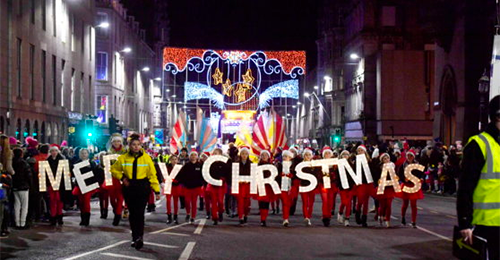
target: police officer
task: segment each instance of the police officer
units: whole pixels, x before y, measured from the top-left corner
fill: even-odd
[[[142,149],[139,135],[133,133],[130,137],[129,151],[118,158],[111,168],[112,176],[122,181],[123,193],[125,201],[129,209],[129,220],[132,233],[132,242],[131,246],[139,250],[143,247],[144,220],[145,209],[152,188],[156,194],[156,198],[158,201],[160,188],[156,174],[156,170],[153,162],[150,156]]]
[[[464,150],[462,165],[462,170],[460,174],[457,201],[457,212],[460,231],[466,242],[473,244],[473,234],[487,239],[488,245],[489,259],[500,259],[499,253],[500,221],[500,95],[498,95],[490,101],[489,110],[490,122],[481,134],[471,137]]]

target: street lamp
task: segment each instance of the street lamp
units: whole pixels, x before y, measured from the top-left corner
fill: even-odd
[[[157,77],[153,79],[156,81],[161,81],[161,77]]]
[[[318,90],[320,88],[317,86],[312,87],[316,90]]]
[[[142,71],[146,72],[150,71],[150,68],[146,66],[147,67],[142,68]]]
[[[359,59],[361,57],[359,55],[355,53],[351,53],[350,55],[350,59],[355,60]]]
[[[122,51],[121,49],[121,52],[128,53],[132,51],[133,50],[129,47],[125,47]]]
[[[478,90],[480,94],[480,130],[483,130],[487,124],[488,119],[487,121],[486,102],[486,97],[488,94],[490,86],[490,79],[486,72],[486,69],[485,69],[482,76],[481,77],[478,82]]]
[[[308,92],[305,92],[304,95],[304,97],[308,98],[310,95]]]
[[[297,105],[301,105],[302,104],[299,100],[297,103]]]
[[[96,26],[96,27],[105,28],[109,28],[110,25],[109,22],[101,22],[101,23]]]

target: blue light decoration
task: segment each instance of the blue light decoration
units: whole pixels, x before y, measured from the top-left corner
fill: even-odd
[[[269,106],[272,99],[275,98],[286,98],[299,99],[299,81],[296,79],[293,80],[289,80],[275,84],[266,89],[263,93],[260,94],[259,99],[259,108],[264,108]]]
[[[215,106],[221,109],[224,109],[224,96],[220,93],[216,91],[216,90],[205,84],[194,82],[185,82],[184,87],[184,97],[185,101],[203,99],[208,99],[213,102]]]
[[[239,110],[243,108],[249,109],[264,108],[269,106],[273,98],[284,98],[299,99],[299,84],[298,75],[305,75],[305,51],[253,51],[196,49],[165,47],[163,55],[163,61],[164,71],[169,72],[175,75],[181,72],[186,73],[186,82],[184,82],[184,101],[208,99],[219,109],[225,109],[229,107]],[[262,83],[269,82],[265,75],[281,77],[282,82],[270,86]],[[191,82],[192,78],[188,77],[188,73],[198,74],[198,82]]]

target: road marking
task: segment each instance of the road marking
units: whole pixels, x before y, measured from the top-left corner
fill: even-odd
[[[100,253],[103,255],[114,257],[120,258],[140,260],[151,260],[153,259],[138,257],[130,256],[118,254],[110,253]]]
[[[179,260],[188,260],[193,250],[196,243],[197,242],[188,242],[188,243],[182,253],[180,257],[179,256]]]
[[[437,211],[429,210],[430,212],[435,214],[439,214]]]
[[[429,230],[421,227],[419,226],[417,226],[417,230],[418,229],[432,235],[437,237],[448,241],[452,241],[453,240],[449,238],[436,233]]]
[[[160,244],[149,242],[144,242],[144,244],[149,245],[161,247],[168,248],[178,248],[178,246],[174,246],[170,245]]]
[[[106,250],[120,245],[126,243],[130,241],[124,240],[122,241],[121,241],[111,245],[98,249],[84,253],[68,258],[65,259],[67,260],[71,260],[75,259],[92,254],[98,252]]]
[[[168,232],[162,232],[164,233],[160,233],[165,235],[180,236],[188,237],[191,235],[178,233]]]
[[[206,219],[201,219],[200,222],[197,227],[195,231],[194,230],[194,234],[201,234],[203,228],[206,222]]]
[[[149,233],[151,234],[155,234],[162,233],[162,232],[177,228],[183,226],[190,224],[188,223],[184,223],[179,225],[174,226],[159,230],[151,232]]]
[[[418,206],[417,207],[418,210],[423,210],[423,208]]]
[[[446,215],[446,217],[454,219],[456,219],[456,216],[450,215]]]
[[[391,215],[391,219],[397,220],[399,219]]]

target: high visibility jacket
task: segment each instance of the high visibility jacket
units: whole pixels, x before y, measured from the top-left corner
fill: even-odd
[[[474,140],[479,145],[486,162],[481,171],[481,176],[473,194],[473,215],[472,224],[476,225],[491,226],[500,226],[500,146],[491,135],[485,132],[472,137],[468,141]]]
[[[147,178],[149,181],[151,186],[155,192],[159,192],[160,188],[158,180],[156,174],[156,170],[153,162],[150,156],[142,150],[140,155],[135,157],[129,153],[122,154],[112,166],[111,168],[111,172],[114,177],[120,180],[124,177],[130,180],[139,180]]]

